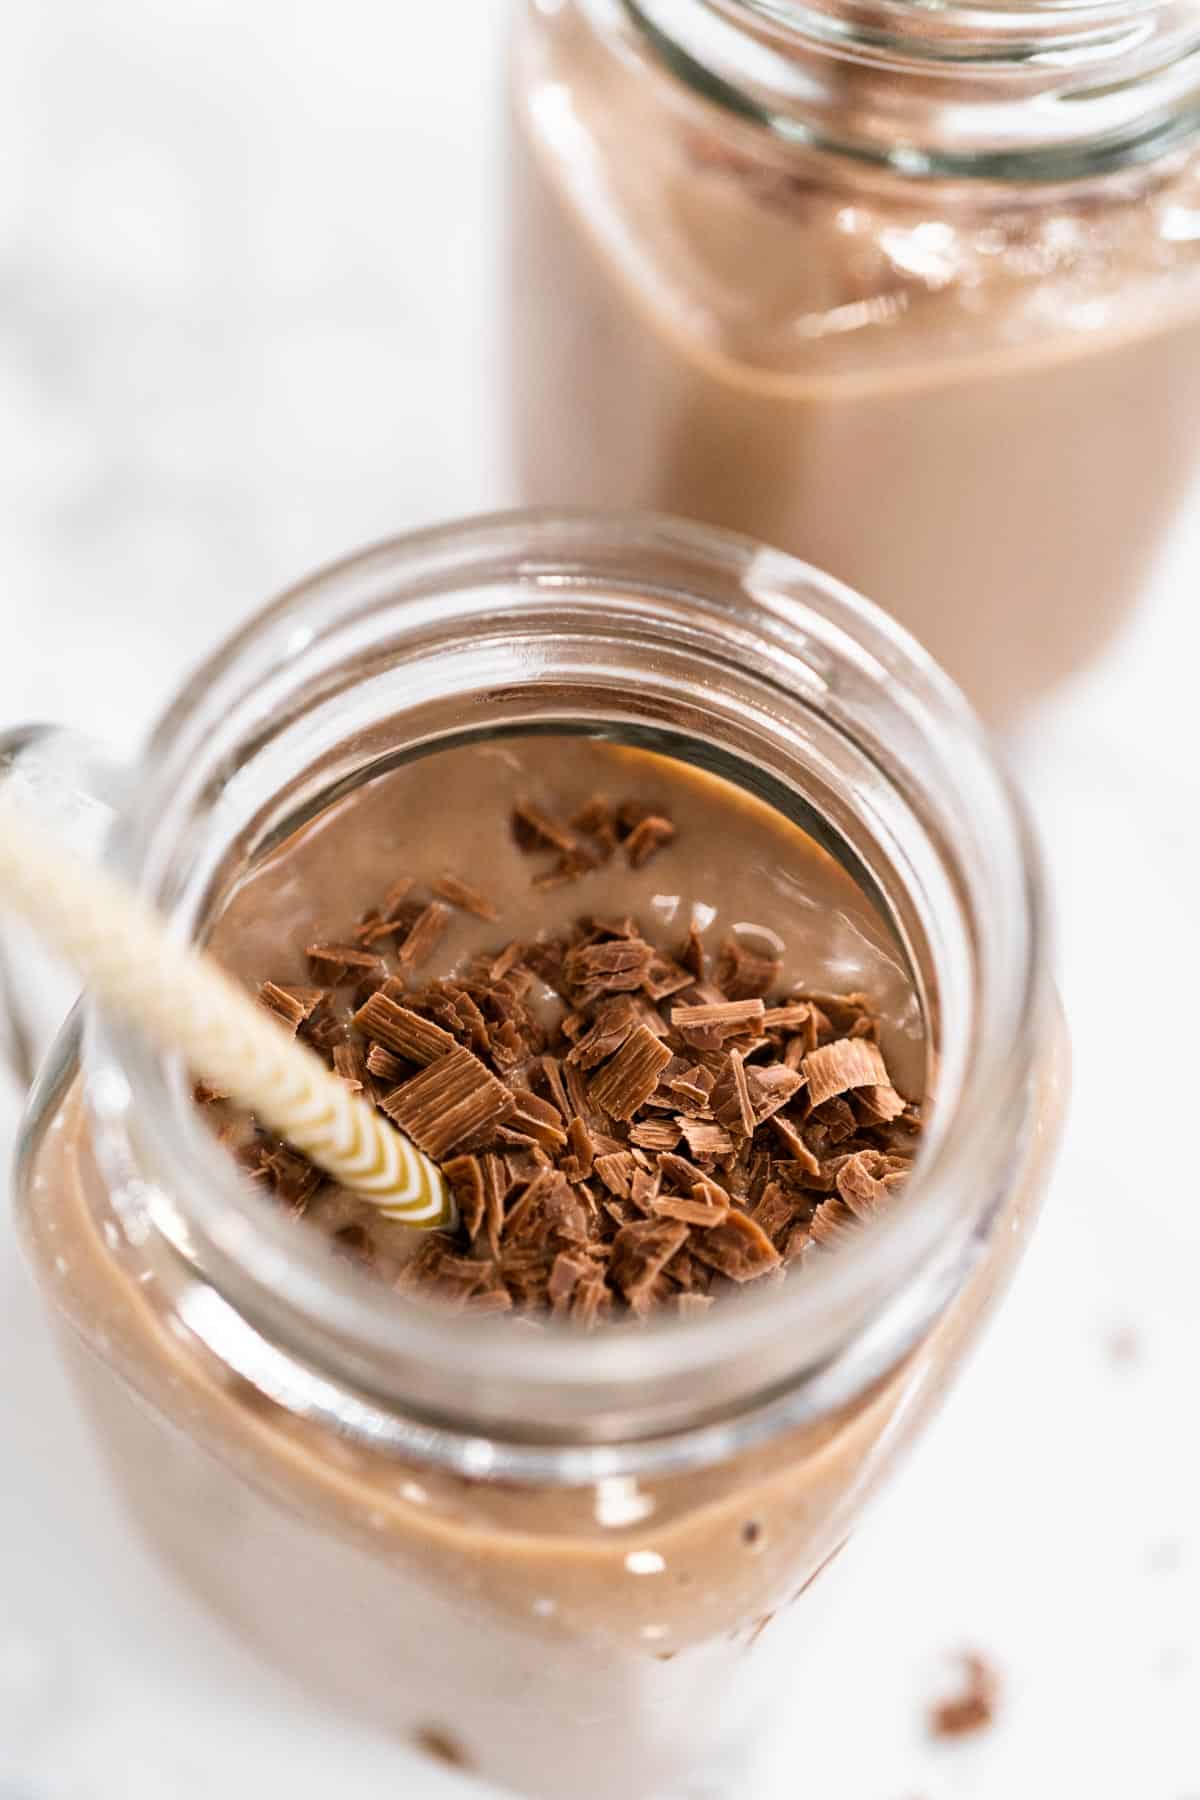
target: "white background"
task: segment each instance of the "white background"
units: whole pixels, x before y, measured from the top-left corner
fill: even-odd
[[[48,715],[130,748],[183,671],[253,605],[322,560],[395,529],[508,499],[495,396],[501,367],[495,273],[503,16],[489,1],[395,5],[299,0],[8,0],[0,32],[0,725]],[[1059,969],[1076,1048],[1076,1104],[1045,1222],[1002,1319],[914,1463],[857,1541],[854,1601],[839,1616],[821,1694],[796,1694],[798,1725],[772,1794],[831,1800],[1012,1800],[1013,1796],[1196,1800],[1200,1797],[1200,1312],[1200,1199],[1196,1157],[1197,817],[1199,497],[1149,584],[1143,617],[1109,660],[1012,746],[1045,834],[1060,923]],[[144,1558],[113,1507],[59,1376],[27,1278],[7,1233],[0,1246],[0,1796],[134,1800],[287,1790],[296,1800],[466,1794],[459,1779],[327,1718],[255,1668]],[[923,1712],[948,1672],[941,1659],[964,1644],[981,1646],[1005,1671],[1004,1713],[992,1733],[952,1748],[925,1741]],[[1113,1352],[1133,1332],[1132,1360]]]

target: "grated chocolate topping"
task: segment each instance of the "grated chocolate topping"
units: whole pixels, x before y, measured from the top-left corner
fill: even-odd
[[[447,872],[427,881],[407,875],[386,886],[377,905],[336,940],[307,946],[318,987],[262,981],[259,999],[441,1165],[459,1206],[458,1230],[415,1239],[251,1123],[237,1155],[284,1207],[321,1225],[335,1250],[401,1289],[478,1313],[548,1314],[584,1329],[661,1310],[697,1317],[722,1295],[785,1275],[844,1243],[904,1185],[915,1156],[920,1113],[894,1088],[879,1041],[879,1022],[866,995],[780,989],[781,958],[728,936],[712,950],[697,923],[672,945],[652,941],[637,917],[598,917],[564,908],[554,927],[532,943],[508,939],[485,891]],[[618,856],[636,868],[671,846],[675,824],[631,799],[614,804],[600,795],[564,819],[525,803],[514,808],[511,827],[541,887],[571,884]],[[495,944],[458,966],[436,970],[434,959],[456,909],[498,924]],[[404,1239],[404,1258],[397,1262],[389,1230]],[[223,1096],[197,1092],[219,1114]]]

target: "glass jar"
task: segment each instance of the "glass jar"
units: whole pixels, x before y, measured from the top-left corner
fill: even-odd
[[[956,691],[890,620],[811,568],[732,536],[664,520],[529,514],[456,525],[383,545],[320,574],[268,609],[198,672],[163,717],[117,808],[109,854],[189,938],[202,935],[221,889],[294,827],[398,758],[519,728],[585,733],[662,749],[738,782],[806,823],[874,896],[912,967],[938,1076],[926,1144],[908,1193],[827,1263],[827,1273],[695,1319],[547,1338],[405,1303],[252,1192],[198,1118],[184,1074],[124,1024],[85,1007],[60,1037],[34,1088],[17,1174],[21,1226],[82,1398],[130,1507],[164,1558],[248,1640],[322,1696],[529,1795],[679,1795],[697,1764],[719,1791],[745,1793],[746,1758],[785,1681],[800,1694],[797,1657],[818,1652],[809,1585],[833,1558],[953,1377],[1021,1251],[1044,1181],[1062,1099],[1061,1032],[1047,972],[1042,894],[1024,823],[985,738]],[[54,744],[20,734],[16,765],[47,766]]]
[[[1200,10],[1188,0],[993,0],[987,6],[918,6],[902,0],[535,0],[522,7],[516,42],[510,248],[513,430],[517,486],[524,501],[655,507],[743,531],[814,561],[882,603],[927,645],[988,717],[1004,718],[1098,651],[1128,611],[1197,464],[1200,434]]]

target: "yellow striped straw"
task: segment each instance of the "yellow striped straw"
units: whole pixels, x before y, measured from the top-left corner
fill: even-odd
[[[136,1022],[161,1048],[182,1054],[192,1073],[228,1095],[340,1183],[379,1206],[388,1217],[425,1229],[448,1229],[455,1221],[454,1202],[440,1170],[377,1110],[328,1069],[312,1049],[292,1037],[206,954],[169,937],[159,916],[132,888],[58,842],[10,800],[0,801],[0,904],[10,907],[55,951],[74,966],[87,988],[100,1002]]]

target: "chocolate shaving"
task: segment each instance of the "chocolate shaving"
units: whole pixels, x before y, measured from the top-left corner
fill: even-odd
[[[301,1213],[324,1179],[320,1170],[316,1168],[300,1153],[283,1144],[277,1143],[272,1147],[260,1147],[257,1171],[268,1179],[278,1199],[292,1211]]]
[[[352,1025],[365,1036],[408,1061],[427,1065],[455,1048],[455,1039],[450,1033],[380,992],[375,994],[352,1017]],[[387,1074],[387,1070],[381,1068],[373,1072]]]
[[[765,1009],[762,1022],[765,1031],[785,1030],[791,1032],[806,1024],[812,1015],[812,1006],[807,1002],[791,1002],[782,1005]]]
[[[834,1037],[866,1035],[875,1038],[878,1032],[878,1021],[868,996],[860,993],[836,994],[819,991],[803,991],[794,995],[793,999],[808,1001],[812,1006],[819,1025],[821,1042]]]
[[[360,1045],[347,1041],[334,1046],[332,1056],[334,1070],[353,1091],[364,1092],[367,1085],[367,1069],[365,1056]]]
[[[329,969],[331,982],[338,982],[350,968],[383,973],[383,964],[379,955],[355,945],[340,943],[314,943],[307,946],[306,955],[310,962]]]
[[[393,916],[383,917],[372,915],[365,919],[356,930],[356,940],[365,948],[390,938],[396,938],[409,932],[421,909],[417,907],[402,907]]]
[[[397,953],[397,962],[403,970],[411,970],[429,956],[444,933],[450,921],[450,912],[448,907],[438,901],[434,901],[424,908],[417,917]]]
[[[729,937],[722,945],[716,970],[716,983],[731,1001],[741,1001],[766,995],[779,979],[782,963],[778,958],[762,956],[747,949],[735,939]]]
[[[697,1183],[696,1198],[673,1195],[659,1196],[651,1202],[652,1211],[657,1215],[702,1228],[710,1228],[720,1224],[730,1213],[730,1201],[719,1189]]]
[[[571,1161],[569,1166],[564,1162],[564,1170],[572,1180],[584,1180],[591,1174],[595,1158],[595,1148],[587,1126],[581,1116],[575,1115],[568,1125],[567,1138]]]
[[[813,1051],[806,1056],[802,1066],[809,1085],[809,1097],[813,1108],[854,1088],[890,1086],[886,1066],[877,1046],[863,1038],[838,1040]]]
[[[822,1248],[834,1248],[853,1236],[858,1227],[856,1215],[840,1197],[834,1197],[823,1202],[817,1207],[808,1223],[808,1235],[812,1242]]]
[[[872,1127],[889,1124],[903,1115],[906,1109],[906,1102],[891,1085],[864,1086],[856,1090],[852,1097],[853,1108],[859,1123]]]
[[[693,977],[690,971],[666,956],[658,954],[653,958],[642,984],[642,991],[656,1003],[669,996],[693,985]]]
[[[630,1178],[630,1199],[640,1212],[649,1213],[659,1193],[661,1185],[661,1173],[636,1166]]]
[[[674,1149],[680,1140],[682,1133],[680,1124],[674,1120],[647,1119],[636,1123],[630,1131],[630,1142],[643,1149],[653,1151],[669,1151]]]
[[[739,1284],[756,1278],[779,1266],[780,1256],[771,1240],[757,1223],[746,1214],[731,1210],[724,1219],[711,1230],[695,1236],[691,1241],[691,1254]]]
[[[525,852],[550,847],[566,854],[577,851],[578,841],[576,836],[529,802],[520,802],[513,809],[513,831],[519,848]]]
[[[556,1057],[547,1055],[542,1057],[540,1065],[542,1078],[558,1111],[563,1119],[570,1119],[572,1112],[572,1105],[564,1083],[561,1064]]]
[[[457,1202],[464,1230],[473,1243],[477,1240],[483,1225],[485,1212],[485,1194],[482,1165],[476,1156],[463,1155],[445,1162],[442,1171]]]
[[[620,1150],[595,1157],[594,1171],[611,1193],[622,1199],[630,1199],[632,1177],[638,1170],[630,1151]]]
[[[294,1035],[302,1023],[308,1019],[328,993],[326,988],[288,984],[279,984],[267,980],[258,988],[259,1001],[290,1027]]]
[[[517,940],[509,943],[501,953],[487,964],[486,969],[487,978],[494,983],[499,983],[521,962],[525,947]]]
[[[631,1303],[644,1294],[660,1272],[689,1237],[689,1229],[685,1224],[672,1221],[662,1223],[648,1221],[625,1225],[614,1240],[609,1266],[611,1278]]]
[[[770,1121],[774,1130],[783,1143],[791,1159],[798,1163],[806,1172],[814,1176],[819,1174],[821,1165],[818,1159],[807,1146],[796,1127],[789,1121],[775,1113]]]
[[[804,1086],[804,1076],[782,1064],[746,1067],[744,1063],[739,1073],[732,1065],[727,1067],[712,1090],[711,1103],[714,1119],[731,1131],[744,1131],[744,1107],[748,1106],[754,1130],[787,1105]]]
[[[778,1181],[769,1181],[764,1188],[761,1196],[751,1215],[754,1223],[778,1246],[782,1233],[791,1226],[796,1216],[796,1202],[787,1193]]]
[[[657,851],[672,841],[675,835],[675,826],[669,819],[655,814],[649,814],[640,819],[626,838],[624,847],[630,866],[635,869],[642,867]]]
[[[732,1104],[729,1112],[736,1116],[737,1123],[745,1135],[752,1135],[757,1123],[752,1097],[743,1057],[735,1050],[728,1052],[728,1064],[732,1093]],[[736,1128],[732,1116],[725,1120],[732,1130]]]
[[[600,943],[578,946],[568,952],[563,963],[563,975],[569,987],[579,992],[581,1005],[591,1004],[601,993],[634,990],[640,986],[653,960],[653,950],[641,939],[611,939]]]
[[[509,1128],[529,1137],[550,1151],[566,1147],[567,1139],[562,1116],[557,1107],[526,1090],[517,1089],[513,1094],[515,1108],[508,1122]]]
[[[629,1121],[654,1091],[661,1071],[670,1060],[671,1052],[644,1026],[639,1025],[608,1064],[590,1084],[589,1093],[592,1101],[613,1119]]]
[[[576,1040],[566,1061],[587,1070],[595,1067],[619,1050],[639,1021],[637,1010],[631,998],[623,995],[603,1003],[598,1007],[591,1028]]]
[[[385,1081],[394,1084],[400,1081],[407,1073],[403,1059],[378,1044],[372,1044],[366,1059],[367,1072]]]
[[[471,913],[484,920],[493,921],[498,917],[497,907],[478,891],[452,874],[444,874],[431,884],[431,891],[439,898],[455,908]]]
[[[688,937],[678,954],[678,961],[681,966],[688,969],[699,983],[703,983],[706,977],[707,961],[702,935],[697,926],[693,923],[689,928]]]
[[[503,1224],[505,1195],[508,1185],[501,1158],[494,1153],[486,1153],[480,1159],[484,1191],[484,1227],[491,1254],[496,1259],[499,1255],[499,1245]]]
[[[586,1255],[578,1251],[561,1251],[555,1258],[548,1281],[547,1296],[555,1315],[562,1316],[567,1313],[580,1282],[595,1273],[595,1266]]]
[[[728,1038],[757,1035],[761,1028],[765,1010],[761,998],[748,998],[742,1000],[674,1006],[671,1013],[671,1023],[687,1040],[698,1048],[721,1048]]]
[[[507,1118],[515,1106],[511,1095],[472,1053],[457,1045],[410,1081],[394,1089],[382,1102],[383,1110],[432,1160],[439,1161]]]
[[[791,1101],[804,1085],[804,1077],[780,1063],[746,1070],[752,1109],[757,1124],[762,1124]]]
[[[733,1141],[728,1132],[721,1125],[681,1115],[677,1118],[677,1122],[693,1156],[719,1157],[731,1154],[734,1148]]]

